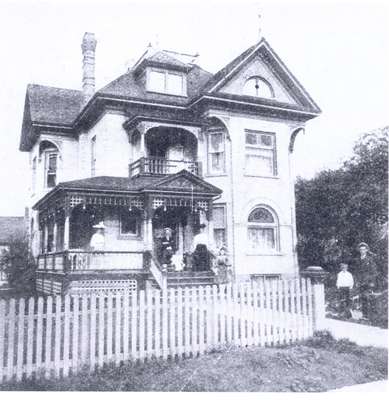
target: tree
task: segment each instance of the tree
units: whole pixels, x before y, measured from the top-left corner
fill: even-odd
[[[388,158],[389,126],[363,135],[354,146],[352,158],[344,163],[342,167],[336,170],[322,171],[310,180],[298,179],[296,186],[296,213],[298,237],[298,246],[299,258],[301,267],[314,264],[321,265],[330,272],[337,270],[340,259],[353,260],[356,256],[356,247],[358,243],[363,241],[368,243],[372,251],[376,256],[382,275],[386,277],[387,269],[387,260],[388,184],[387,180],[388,172]]]
[[[36,268],[35,261],[29,249],[28,241],[28,237],[15,237],[10,240],[8,249],[4,250],[0,257],[0,268],[6,273],[8,282],[11,288],[18,294],[27,296],[35,293],[35,274]]]

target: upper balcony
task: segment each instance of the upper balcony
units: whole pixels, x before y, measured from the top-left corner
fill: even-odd
[[[197,176],[201,177],[202,173],[201,162],[194,161],[176,160],[168,159],[161,157],[142,157],[129,165],[129,176],[132,177],[139,175],[154,175],[161,176],[176,173],[184,169],[185,169]]]

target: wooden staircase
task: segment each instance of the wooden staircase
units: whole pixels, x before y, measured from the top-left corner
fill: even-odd
[[[185,271],[175,272],[167,271],[167,288],[190,287],[198,286],[213,285],[215,282],[215,274],[211,271],[193,272]],[[158,288],[157,282],[150,276],[150,281],[153,287]]]

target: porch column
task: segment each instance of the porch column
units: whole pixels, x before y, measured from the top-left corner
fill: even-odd
[[[58,229],[57,224],[57,220],[58,219],[54,218],[53,233],[53,252],[56,252],[57,250],[57,235]]]
[[[144,232],[144,246],[145,250],[147,250],[152,251],[153,247],[153,242],[152,221],[153,214],[152,207],[152,198],[148,196],[145,199],[145,203],[144,218],[143,222]]]
[[[47,253],[48,249],[48,227],[47,220],[45,220],[43,231],[44,231],[43,235],[43,253]]]
[[[65,210],[64,229],[63,248],[64,250],[68,250],[69,249],[70,233],[70,216],[71,212],[70,208],[66,208]]]

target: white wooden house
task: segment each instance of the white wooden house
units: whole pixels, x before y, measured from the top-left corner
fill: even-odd
[[[265,275],[294,275],[298,273],[297,265],[293,160],[293,146],[296,135],[304,129],[306,122],[319,114],[321,110],[264,39],[249,48],[214,75],[196,64],[193,56],[149,47],[133,67],[99,90],[95,91],[95,61],[96,40],[94,34],[86,33],[82,42],[83,64],[83,90],[72,90],[32,84],[27,86],[20,149],[30,154],[31,192],[30,235],[34,254],[39,259],[38,290],[47,293],[83,290],[89,288],[119,288],[138,287],[152,280],[159,282],[163,273],[154,255],[156,242],[164,226],[173,228],[178,258],[189,252],[200,222],[204,222],[217,247],[226,245],[236,280],[248,280]],[[89,249],[93,225],[101,221],[105,224],[105,250],[97,254]],[[181,272],[194,281],[212,279],[212,273],[199,275]]]

